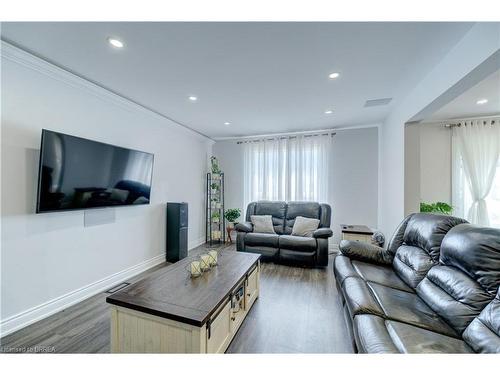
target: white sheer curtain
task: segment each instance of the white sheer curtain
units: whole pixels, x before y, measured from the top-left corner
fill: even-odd
[[[500,126],[498,122],[500,118],[495,119],[463,121],[460,125],[453,128],[453,175],[452,190],[454,211],[455,215],[464,217],[472,223],[486,226],[490,226],[490,216],[488,210],[487,198],[492,188],[497,171],[500,153]]]
[[[245,207],[250,202],[258,200],[302,200],[324,202],[328,202],[329,196],[331,169],[331,158],[332,136],[328,135],[309,135],[293,137],[285,137],[244,142],[244,191]]]

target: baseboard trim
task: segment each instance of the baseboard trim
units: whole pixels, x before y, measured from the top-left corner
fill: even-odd
[[[112,287],[165,261],[165,254],[163,253],[152,258],[90,284],[61,296],[19,313],[12,316],[8,317],[0,322],[0,337],[3,337],[18,330],[54,314],[97,294],[105,291]]]

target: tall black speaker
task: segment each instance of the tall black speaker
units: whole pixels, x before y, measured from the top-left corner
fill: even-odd
[[[184,202],[181,203],[167,202],[167,212],[166,216],[167,222],[167,239],[166,258],[167,262],[175,262],[186,257],[188,249],[188,204]]]

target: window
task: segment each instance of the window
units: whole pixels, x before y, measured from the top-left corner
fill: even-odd
[[[244,144],[245,150],[244,155],[244,175],[245,205],[255,200],[302,200],[327,202],[329,185],[331,148],[331,134],[323,135],[279,138],[254,141],[250,141]]]

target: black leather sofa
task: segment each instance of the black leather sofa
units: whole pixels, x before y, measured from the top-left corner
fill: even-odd
[[[360,353],[500,353],[500,229],[474,226],[454,217],[419,213],[410,215],[400,224],[386,249],[360,242],[342,241],[340,245],[341,254],[334,259],[334,270],[337,286],[342,296],[347,323],[352,335],[354,347]]]
[[[246,222],[237,224],[235,228],[237,232],[236,246],[238,251],[252,252],[261,254],[263,260],[277,261],[302,265],[324,267],[328,266],[328,239],[333,234],[330,228],[331,210],[330,205],[313,202],[295,202],[273,201],[258,201],[249,204],[246,211]],[[319,228],[313,233],[313,237],[291,236],[292,230],[296,216],[319,219],[320,221]],[[250,220],[251,215],[271,215],[276,234],[258,233],[253,232],[253,226]]]

